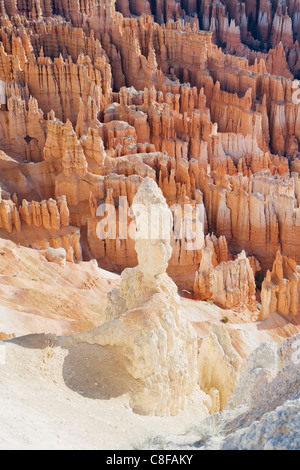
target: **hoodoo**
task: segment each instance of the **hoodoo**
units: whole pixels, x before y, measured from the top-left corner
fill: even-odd
[[[0,448],[51,448],[124,448],[166,446],[156,435],[182,434],[165,439],[173,447],[186,445],[198,448],[300,448],[298,380],[299,376],[300,274],[300,0],[0,0],[0,403]],[[187,438],[186,428],[193,429],[200,425],[193,439]]]
[[[103,325],[89,332],[79,335],[77,339],[88,343],[115,348],[130,376],[134,379],[135,389],[131,398],[132,407],[137,412],[145,414],[170,415],[177,414],[200,390],[198,386],[197,355],[197,338],[195,330],[179,311],[180,301],[177,287],[166,272],[171,253],[170,234],[173,218],[160,189],[152,179],[145,177],[134,198],[132,206],[137,228],[135,246],[138,258],[138,265],[134,268],[125,269],[121,276],[120,285],[108,294],[108,302]]]

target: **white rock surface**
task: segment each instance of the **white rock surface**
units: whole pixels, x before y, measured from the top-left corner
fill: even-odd
[[[198,355],[199,385],[201,389],[210,395],[214,403],[212,411],[218,411],[224,407],[235,388],[236,383],[242,364],[242,360],[233,347],[231,343],[230,335],[224,326],[220,324],[213,324],[211,332],[203,341]]]
[[[120,287],[115,289],[109,294],[107,307],[105,313],[107,323],[89,332],[79,335],[76,340],[113,348],[130,377],[132,389],[131,396],[131,405],[134,411],[143,414],[166,415],[175,415],[186,406],[189,400],[196,400],[200,407],[203,402],[210,406],[211,399],[205,393],[201,392],[197,382],[198,377],[197,362],[197,338],[194,328],[179,312],[180,299],[178,294],[177,287],[165,271],[171,256],[171,248],[169,235],[172,222],[172,215],[160,190],[155,182],[149,178],[145,178],[133,202],[133,211],[135,215],[138,234],[135,245],[139,263],[137,267],[124,270],[121,276]],[[151,231],[151,236],[145,227]]]

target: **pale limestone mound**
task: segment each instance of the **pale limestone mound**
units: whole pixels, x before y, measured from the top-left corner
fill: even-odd
[[[242,364],[242,360],[232,345],[229,333],[223,325],[214,324],[210,333],[203,341],[198,355],[199,385],[202,390],[209,394],[212,400],[212,406],[211,413],[216,412],[223,408],[227,403],[235,388]]]
[[[180,300],[176,285],[165,272],[171,255],[171,248],[169,234],[172,224],[172,216],[160,189],[152,179],[145,177],[133,201],[133,210],[136,220],[137,233],[135,244],[139,264],[134,268],[124,270],[121,276],[120,287],[115,289],[109,294],[107,307],[105,313],[105,324],[87,333],[81,334],[76,338],[91,344],[113,347],[123,363],[123,366],[133,379],[134,384],[131,394],[131,405],[134,411],[142,414],[173,415],[185,407],[189,399],[195,398],[195,393],[200,399],[201,393],[197,383],[197,337],[193,328],[178,312]],[[209,398],[202,393],[202,397],[209,403]]]

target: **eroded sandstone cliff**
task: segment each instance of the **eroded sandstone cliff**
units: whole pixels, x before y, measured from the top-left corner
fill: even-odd
[[[159,0],[155,2],[126,0],[105,0],[86,2],[21,2],[2,0],[1,5],[0,30],[0,130],[1,236],[34,248],[65,248],[68,261],[96,259],[101,267],[117,272],[138,265],[133,240],[129,235],[132,218],[128,211],[144,178],[148,177],[156,181],[175,217],[171,240],[172,250],[168,273],[180,288],[226,308],[251,311],[251,319],[258,318],[261,301],[261,318],[266,318],[272,310],[295,316],[298,312],[299,295],[296,287],[292,288],[294,300],[281,301],[273,286],[286,283],[269,274],[280,250],[295,275],[285,274],[293,286],[299,261],[299,204],[300,200],[299,113],[297,78],[299,70],[300,8],[297,2],[259,1],[234,2]],[[267,274],[261,297],[259,281]],[[276,298],[268,301],[270,288]]]

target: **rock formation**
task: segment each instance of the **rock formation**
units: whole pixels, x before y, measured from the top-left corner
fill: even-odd
[[[212,413],[217,412],[224,408],[233,392],[239,375],[242,363],[241,359],[231,344],[230,336],[225,327],[216,324],[212,326],[209,336],[205,337],[200,348],[198,357],[199,377],[199,384],[202,390],[209,394],[212,400]]]
[[[255,284],[254,273],[249,260],[244,251],[233,261],[223,262],[214,267],[212,263],[212,251],[205,247],[202,251],[202,258],[200,264],[199,269],[196,273],[194,284],[194,291],[201,300],[210,300],[217,305],[223,308],[246,310],[244,309],[255,310],[256,308],[255,295],[256,289]]]
[[[277,347],[274,343],[264,343],[250,355],[243,369],[235,391],[225,411],[235,410],[235,420],[239,406],[243,409],[244,429],[243,433],[238,433],[233,429],[223,444],[223,449],[237,448],[242,449],[290,449],[299,447],[298,439],[294,433],[295,428],[293,421],[297,422],[297,417],[299,413],[299,334],[287,339]],[[289,429],[285,429],[286,423],[290,423]],[[259,434],[263,439],[257,438]]]
[[[181,290],[187,290],[197,298],[212,301],[225,308],[251,311],[256,320],[258,301],[262,303],[261,319],[269,316],[268,285],[284,285],[282,281],[268,274],[261,295],[255,284],[255,275],[262,276],[272,269],[278,251],[291,260],[289,266],[300,262],[299,237],[300,170],[299,147],[299,88],[297,80],[300,68],[300,9],[294,1],[274,2],[190,1],[164,0],[155,2],[127,0],[103,0],[87,3],[66,2],[18,3],[5,0],[1,2],[0,35],[0,137],[1,235],[18,243],[44,250],[48,248],[64,248],[70,261],[96,259],[100,267],[120,273],[138,263],[133,240],[128,236],[132,220],[130,208],[143,179],[149,177],[158,184],[174,216],[171,238],[172,254],[167,271]],[[271,310],[298,313],[298,301],[280,300],[280,308],[272,305]],[[297,268],[290,267],[294,274],[284,274],[294,287]],[[105,236],[99,238],[99,232],[109,220],[109,226]]]
[[[294,333],[299,324],[300,206],[300,1],[290,0],[146,0],[32,1],[0,0],[0,239],[16,248],[37,250],[34,259],[65,282],[64,273],[82,271],[85,261],[120,276],[120,286],[109,294],[105,314],[101,312],[91,323],[99,327],[75,338],[98,347],[114,360],[117,370],[122,370],[133,409],[141,414],[174,415],[189,402],[200,403],[212,412],[224,409],[239,377],[240,359],[232,349],[239,337],[243,353],[267,334],[275,338]],[[265,347],[247,364],[233,399],[236,408],[242,400],[249,405],[253,428],[266,430],[262,424],[253,424],[252,417],[261,416],[253,403],[254,387],[268,389],[267,381],[278,375],[275,349]],[[154,217],[153,230],[158,229],[161,212],[167,229],[156,237],[134,237],[136,223],[140,232],[149,229],[148,216]],[[15,293],[26,280],[14,279],[15,256],[11,266],[3,262],[3,278]],[[180,313],[179,294],[194,305],[195,331]],[[237,325],[250,321],[248,335],[243,343]],[[273,365],[261,372],[259,363],[265,353]],[[211,321],[229,323],[210,331]],[[237,446],[236,436],[231,436],[224,446]],[[92,328],[84,311],[85,331]],[[60,308],[57,298],[49,312]],[[245,431],[241,447],[248,445]],[[156,201],[157,212],[149,210]],[[83,286],[89,285],[87,274]],[[96,283],[96,270],[91,282]]]
[[[268,270],[265,278],[262,284],[261,299],[261,306],[260,319],[263,320],[269,317],[272,312],[277,312],[284,316],[296,316],[299,311],[299,292],[300,270],[294,259],[283,256],[278,250],[273,266],[272,271]]]
[[[172,415],[185,407],[187,399],[197,392],[197,343],[196,334],[191,325],[181,317],[178,310],[180,301],[176,286],[165,272],[171,255],[170,232],[172,225],[172,215],[160,190],[152,179],[145,178],[133,200],[133,209],[137,228],[135,246],[138,257],[138,265],[134,268],[123,271],[121,278],[120,287],[114,289],[109,295],[103,325],[87,333],[78,336],[77,339],[89,343],[115,348],[123,359],[125,368],[133,378],[136,385],[131,398],[131,405],[135,411],[143,414]]]
[[[299,368],[299,350],[300,338],[299,334],[283,341],[279,346],[271,342],[264,342],[250,354],[242,369],[234,392],[228,403],[222,411],[205,419],[189,433],[183,437],[172,435],[167,437],[168,443],[167,448],[182,448],[202,450],[208,449],[223,450],[294,450],[299,448],[299,416],[300,408],[299,385],[300,381]],[[158,436],[157,441],[157,449],[161,444]]]

